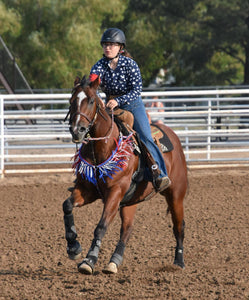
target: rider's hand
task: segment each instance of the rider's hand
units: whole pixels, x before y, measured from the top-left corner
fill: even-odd
[[[107,107],[113,110],[114,108],[118,106],[118,104],[116,100],[114,99],[110,99],[106,105],[106,107]]]

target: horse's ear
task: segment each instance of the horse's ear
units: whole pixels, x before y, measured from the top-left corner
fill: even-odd
[[[81,80],[81,84],[83,87],[86,83],[86,75],[84,75]]]
[[[81,80],[79,76],[76,76],[74,83],[74,86],[79,83],[80,83]]]
[[[100,84],[101,80],[99,75],[95,74],[90,74],[89,78],[90,84],[91,87],[97,90],[97,89]]]

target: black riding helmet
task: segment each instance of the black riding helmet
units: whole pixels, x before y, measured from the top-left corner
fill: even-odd
[[[125,35],[123,31],[117,28],[108,28],[103,34],[101,40],[101,45],[105,42],[118,43],[123,45],[123,47],[125,47],[126,41]]]

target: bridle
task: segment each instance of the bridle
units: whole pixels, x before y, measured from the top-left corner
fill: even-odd
[[[113,129],[114,121],[114,114],[113,110],[111,110],[112,114],[111,119],[111,125],[106,135],[102,137],[91,137],[89,133],[90,130],[93,126],[97,118],[98,114],[99,114],[106,120],[107,120],[105,116],[103,115],[101,111],[100,106],[97,102],[96,105],[96,110],[92,120],[84,113],[80,111],[77,111],[71,115],[71,112],[72,108],[70,104],[69,109],[64,121],[65,122],[68,118],[70,115],[69,121],[69,125],[73,124],[72,123],[73,118],[75,118],[77,116],[81,116],[85,118],[89,124],[85,130],[85,138],[83,139],[83,143],[87,143],[90,141],[106,140],[107,141],[110,137],[112,133]],[[77,83],[79,84],[76,84],[72,92],[73,93],[76,89],[77,87],[81,85],[81,83]],[[72,101],[74,101],[79,97],[77,97]],[[96,101],[96,98],[94,98],[94,101]]]
[[[113,130],[114,118],[114,113],[112,109],[111,125],[106,135],[102,137],[91,137],[90,135],[86,138],[84,138],[84,143],[88,143],[90,141],[96,141],[105,140],[106,143],[107,141],[111,136]],[[89,131],[88,131],[89,133],[90,129],[93,125],[95,121],[94,119],[94,121],[90,127],[88,125]],[[96,111],[96,114],[101,111],[99,109],[97,113]],[[105,117],[101,114],[100,112],[101,116]],[[90,123],[89,124],[90,126]]]

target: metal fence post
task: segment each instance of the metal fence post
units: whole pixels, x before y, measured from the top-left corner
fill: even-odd
[[[212,116],[211,118],[212,110],[212,102],[209,98],[208,103],[208,125],[207,123],[208,128],[206,129],[208,129],[207,144],[207,160],[209,161],[211,157],[211,151],[210,153],[211,147],[211,128]]]
[[[1,173],[1,178],[5,177],[4,176],[4,107],[3,102],[4,104],[4,100],[1,96],[0,101],[0,135],[1,153],[0,165]]]

